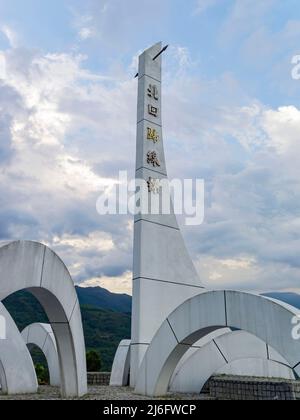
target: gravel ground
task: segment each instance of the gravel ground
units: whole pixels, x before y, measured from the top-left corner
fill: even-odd
[[[103,386],[89,387],[89,394],[81,399],[86,400],[105,400],[109,401],[118,400],[151,400],[151,398],[135,395],[130,388],[122,388]],[[10,396],[0,395],[0,400],[61,400],[59,390],[60,389],[46,386],[41,386],[37,394],[27,395],[14,396]],[[206,400],[210,398],[202,395],[178,395],[170,394],[164,399],[179,400]]]

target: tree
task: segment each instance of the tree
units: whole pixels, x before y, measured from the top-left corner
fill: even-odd
[[[35,365],[36,374],[37,376],[39,386],[40,385],[48,385],[49,383],[49,373],[47,368],[41,364],[40,365],[39,363]]]
[[[91,350],[86,353],[87,369],[88,372],[100,372],[102,367],[102,362],[100,354],[96,351],[95,350]]]

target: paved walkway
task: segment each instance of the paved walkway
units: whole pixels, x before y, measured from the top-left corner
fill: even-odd
[[[110,401],[119,400],[151,400],[151,398],[147,398],[142,396],[135,395],[129,388],[122,388],[103,386],[97,386],[93,387],[89,387],[89,394],[81,399],[88,400],[106,400]],[[61,400],[59,390],[60,389],[46,386],[41,386],[37,394],[16,396],[10,396],[0,395],[0,400]],[[177,395],[171,394],[165,399],[178,400],[206,400],[210,398],[202,395]]]

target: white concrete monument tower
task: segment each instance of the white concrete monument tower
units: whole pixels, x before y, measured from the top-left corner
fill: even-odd
[[[133,292],[132,334],[131,357],[131,386],[135,385],[137,372],[147,349],[159,327],[169,314],[185,301],[201,292],[202,287],[198,276],[186,249],[172,206],[171,214],[163,214],[161,209],[154,215],[142,211],[135,217],[134,234]],[[158,43],[144,52],[139,59],[138,94],[136,172],[136,179],[142,179],[148,183],[147,197],[140,198],[153,203],[161,199],[162,191],[157,185],[158,180],[167,179],[167,172],[164,151],[162,127],[161,74],[162,44]]]
[[[160,42],[140,55],[139,67],[136,179],[144,181],[145,187],[140,194],[139,213],[135,218],[134,235],[133,292],[132,331],[131,341],[122,342],[117,351],[113,368],[111,385],[127,386],[129,352],[130,356],[130,385],[135,388],[136,393],[149,396],[164,396],[170,390],[180,392],[200,392],[207,379],[221,368],[227,373],[234,373],[237,366],[249,375],[274,377],[279,374],[285,377],[300,377],[300,341],[293,338],[291,321],[296,319],[298,311],[290,306],[258,295],[224,290],[215,291],[204,289],[188,254],[173,210],[166,214],[159,208],[156,214],[147,212],[148,203],[169,202],[171,198],[161,186],[161,181],[168,182],[163,143],[161,89],[161,68],[162,46]],[[282,362],[286,369],[279,368]],[[253,364],[255,358],[260,361]],[[224,337],[224,328],[227,332]]]

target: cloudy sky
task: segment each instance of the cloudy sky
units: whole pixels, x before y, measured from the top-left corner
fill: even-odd
[[[137,70],[137,57],[142,50],[160,40],[171,45],[164,57],[164,124],[165,144],[170,177],[204,178],[206,183],[205,224],[196,228],[182,227],[187,245],[204,284],[212,288],[236,288],[250,290],[300,290],[300,81],[292,78],[292,57],[300,54],[300,0],[111,0],[0,0],[0,238],[2,242],[19,239],[38,240],[50,246],[64,259],[77,284],[103,286],[113,291],[131,293],[132,223],[130,216],[99,216],[95,210],[98,194],[116,182],[119,170],[127,170],[133,175],[134,167],[137,83],[133,78]]]

